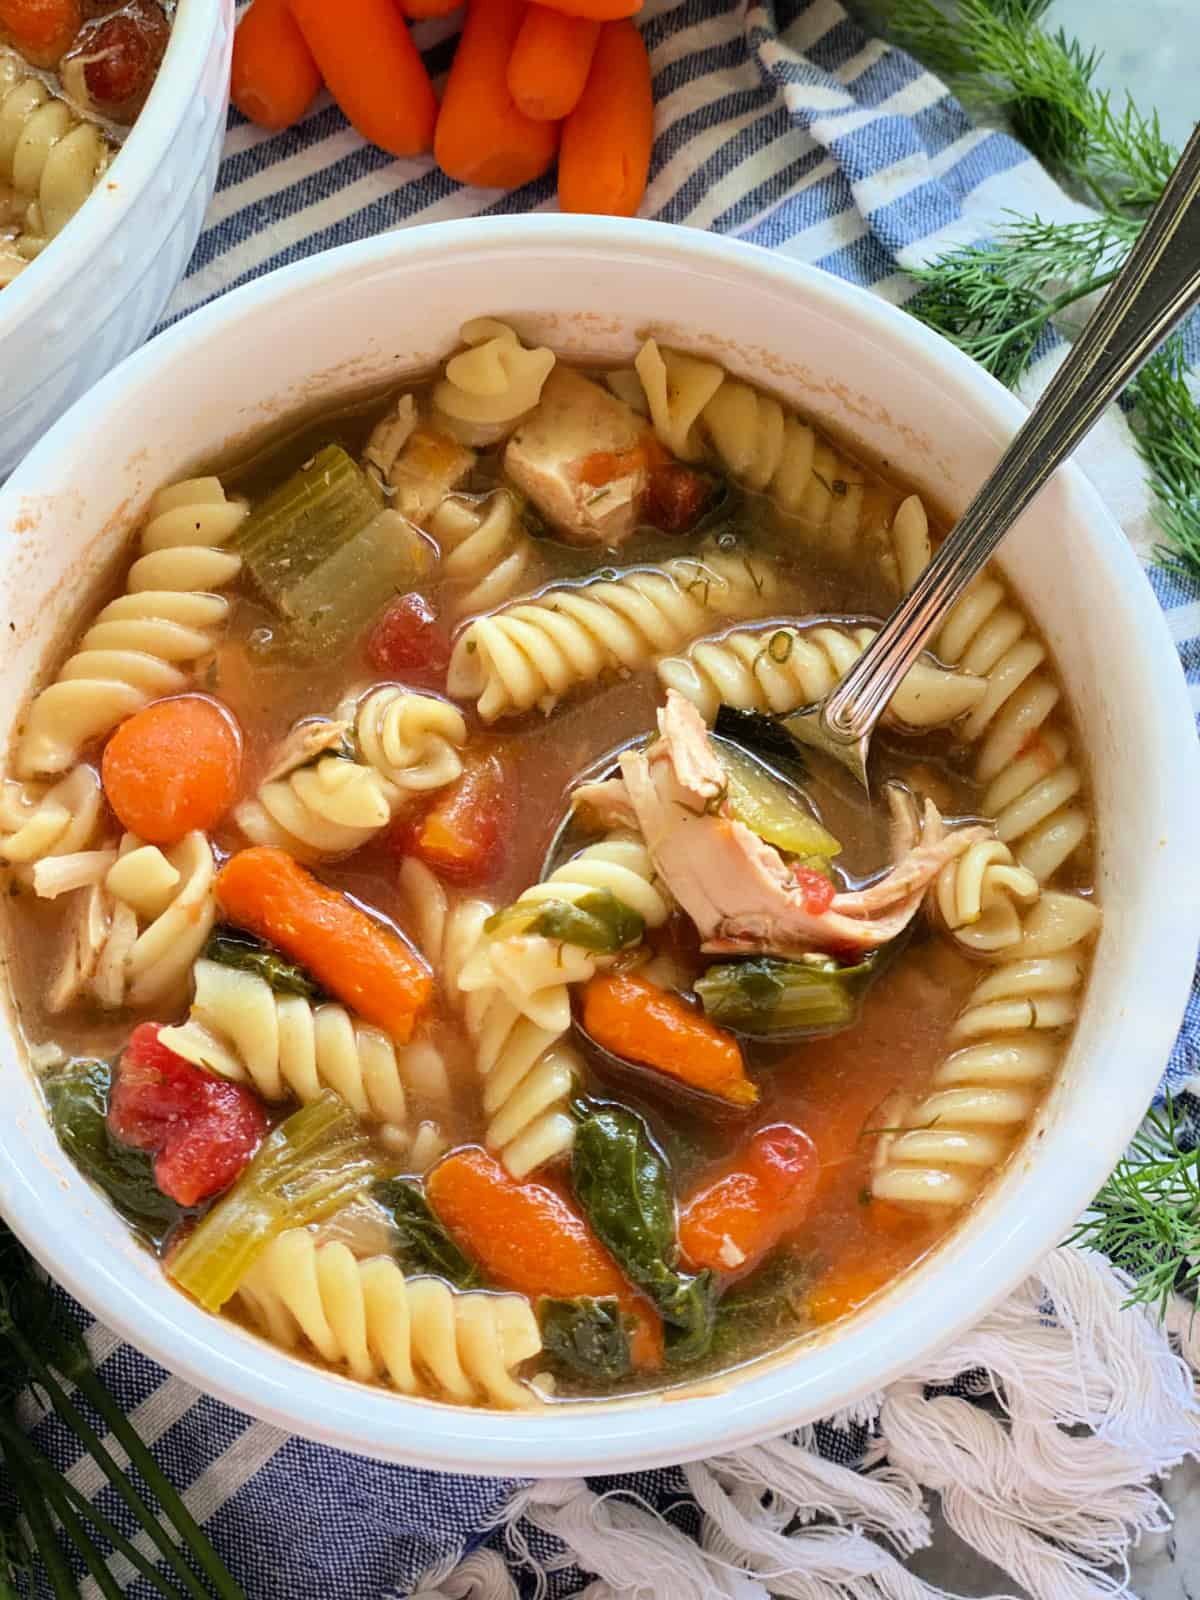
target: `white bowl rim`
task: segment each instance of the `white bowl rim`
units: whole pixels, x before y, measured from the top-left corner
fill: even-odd
[[[207,40],[221,12],[222,0],[180,0],[172,25],[170,40],[147,100],[96,189],[46,249],[0,293],[0,350],[10,330],[41,314],[48,314],[68,283],[86,269],[104,239],[121,227],[140,194],[155,178],[162,153],[179,132],[207,60]]]
[[[108,1259],[90,1259],[85,1243],[55,1238],[49,1252],[58,1281],[122,1337],[204,1392],[285,1429],[341,1448],[426,1468],[511,1476],[555,1477],[664,1466],[738,1448],[787,1431],[800,1411],[814,1416],[814,1388],[836,1397],[863,1384],[849,1375],[866,1366],[877,1388],[903,1375],[932,1348],[922,1317],[853,1321],[823,1351],[830,1356],[819,1384],[805,1377],[803,1360],[777,1365],[719,1393],[633,1405],[525,1413],[485,1412],[387,1394],[326,1372],[300,1386],[295,1362],[195,1307],[195,1327],[135,1303]],[[653,222],[536,214],[510,218],[476,218],[421,226],[346,245],[273,272],[218,299],[169,330],[115,369],[59,421],[0,491],[0,526],[23,497],[36,495],[59,457],[86,435],[91,407],[118,411],[126,392],[155,384],[198,339],[209,345],[286,295],[319,295],[322,283],[402,262],[471,250],[655,259],[682,269],[741,271],[784,291],[802,281],[809,304],[838,318],[849,314],[895,352],[937,361],[948,382],[969,391],[980,418],[1000,439],[1010,436],[1027,414],[1022,404],[959,351],[884,300],[805,264],[729,238]],[[1113,1166],[1145,1109],[1152,1087],[1146,1066],[1132,1067],[1120,1096],[1107,1104],[1103,1133],[1071,1159],[1072,1184],[1046,1205],[1004,1218],[947,1285],[937,1308],[943,1347],[1008,1294],[1081,1213]],[[1180,801],[1171,815],[1173,887],[1154,951],[1134,951],[1126,978],[1132,993],[1144,986],[1159,1003],[1137,1017],[1139,1056],[1161,1071],[1189,992],[1200,927],[1200,852],[1180,847],[1195,831],[1194,815]],[[1121,530],[1078,467],[1062,470],[1097,559],[1118,579],[1162,693],[1165,719],[1179,729],[1177,795],[1200,792],[1200,753],[1184,679],[1163,615]],[[30,1173],[16,1170],[6,1187],[6,1219],[35,1253],[46,1245],[45,1216],[52,1185],[36,1188]],[[889,1299],[897,1312],[923,1291],[918,1270]],[[294,1396],[303,1387],[303,1416]]]

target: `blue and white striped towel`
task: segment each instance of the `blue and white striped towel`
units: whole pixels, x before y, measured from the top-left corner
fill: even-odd
[[[835,0],[780,0],[776,7],[742,0],[651,0],[640,19],[653,55],[657,134],[645,216],[727,232],[782,251],[900,302],[912,288],[904,272],[954,244],[984,237],[1006,208],[1065,218],[1076,211],[1020,146],[1004,134],[974,127],[944,86],[909,57],[862,33]],[[425,1572],[479,1546],[520,1482],[442,1477],[363,1460],[305,1442],[233,1412],[168,1375],[98,1326],[90,1333],[100,1371],[253,1600],[308,1596],[361,1600],[406,1593]],[[462,190],[424,160],[397,162],[360,142],[334,107],[323,100],[299,128],[272,137],[232,115],[216,199],[189,273],[170,306],[170,321],[250,278],[311,253],[389,228],[467,215],[547,209],[555,203],[549,178],[512,195]],[[1116,417],[1083,455],[1134,541],[1145,550],[1152,543],[1140,470]],[[1150,578],[1167,613],[1200,710],[1200,587],[1156,571]],[[680,1473],[654,1473],[618,1485],[664,1508],[676,1524],[693,1532],[699,1522]],[[62,1429],[29,1399],[30,1419],[41,1442],[94,1495],[100,1483]],[[1200,1069],[1200,1003],[1195,997],[1167,1075],[1176,1089]],[[435,76],[449,66],[456,18],[422,25],[418,36]],[[107,1490],[98,1494],[106,1514],[132,1537],[124,1509]],[[584,1580],[569,1569],[552,1578],[553,1594],[573,1594]],[[843,1461],[854,1456],[854,1443],[841,1434],[827,1451]],[[118,1577],[134,1600],[148,1591],[119,1565]]]

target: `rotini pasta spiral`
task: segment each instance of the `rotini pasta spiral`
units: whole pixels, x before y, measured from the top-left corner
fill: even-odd
[[[569,1098],[582,1075],[582,1060],[563,1038],[564,1028],[544,1029],[533,1022],[493,983],[468,990],[462,984],[463,971],[485,937],[484,924],[494,909],[484,901],[463,898],[451,904],[442,885],[421,863],[409,858],[401,867],[401,886],[410,907],[416,941],[440,973],[449,1005],[461,1016],[475,1049],[487,1125],[485,1143],[498,1153],[513,1176],[522,1177],[542,1165],[567,1153],[574,1143],[575,1125],[568,1111]]]
[[[703,454],[703,443],[697,431],[697,424],[703,411],[727,380],[724,370],[715,363],[658,345],[654,339],[647,339],[635,360],[635,370],[642,384],[655,432],[666,448],[680,460],[696,460]]]
[[[26,260],[38,254],[66,225],[89,197],[112,155],[112,146],[96,124],[76,117],[64,100],[54,97],[41,81],[27,72],[18,55],[0,49],[0,184],[9,185],[28,206],[16,243],[17,253]]]
[[[589,979],[606,958],[567,941],[535,935],[483,937],[457,979],[464,993],[496,987],[534,1024],[550,1033],[562,1034],[570,1027],[569,985]],[[544,879],[523,891],[514,904],[518,909],[556,900],[574,904],[597,891],[605,891],[640,916],[646,928],[655,929],[665,923],[671,908],[669,899],[655,883],[655,870],[648,850],[639,839],[614,835],[586,847]]]
[[[567,694],[608,674],[641,669],[660,653],[677,649],[711,622],[712,616],[737,618],[768,611],[778,583],[772,568],[745,555],[714,552],[671,559],[658,569],[630,568],[610,579],[601,577],[576,586],[558,585],[475,620],[459,633],[449,666],[448,691],[455,698],[477,698],[477,711],[485,723],[537,707],[546,714]]]
[[[462,443],[473,446],[492,444],[505,436],[538,402],[544,382],[555,365],[554,353],[544,347],[526,348],[509,325],[489,318],[477,318],[463,325],[460,338],[468,348],[447,360],[444,377],[435,385],[433,393],[434,416]]]
[[[180,990],[215,921],[214,860],[206,835],[195,830],[165,852],[126,834],[104,880],[79,891],[68,923],[66,949],[46,1000],[48,1009],[57,1013],[86,993],[107,1009],[153,1004]]]
[[[1073,758],[1068,737],[1052,718],[1062,693],[1047,665],[1046,647],[1030,632],[1027,620],[999,579],[986,572],[969,587],[936,639],[934,649],[940,659],[986,681],[986,692],[959,727],[960,737],[977,746],[974,775],[983,788],[980,811],[995,820],[998,838],[1012,848],[1016,861],[1043,883],[1064,863],[1085,837],[1089,827],[1086,807],[1075,802],[1083,786],[1083,774]]]
[[[892,587],[905,593],[930,557],[927,517],[919,495],[900,496],[882,486],[869,486],[860,468],[807,423],[771,397],[726,374],[718,364],[659,346],[649,339],[637,357],[636,367],[658,438],[677,456],[688,461],[702,458],[708,445],[735,479],[752,490],[770,494],[781,509],[798,520],[825,556],[845,562],[867,544]],[[622,398],[628,397],[629,374],[620,376]]]
[[[942,868],[929,893],[941,924],[957,943],[976,954],[989,955],[1015,945],[1022,937],[1021,913],[1037,901],[1041,887],[1032,873],[1017,864],[1007,846],[995,838],[977,842]]]
[[[92,767],[80,764],[55,784],[19,783],[10,779],[0,779],[0,859],[13,865],[24,878],[37,862],[85,851],[95,836],[105,810],[99,776]]]
[[[1046,891],[1024,920],[1021,937],[977,985],[950,1031],[950,1042],[956,1047],[935,1071],[929,1091],[899,1119],[906,1131],[881,1136],[871,1190],[877,1198],[913,1205],[959,1206],[971,1200],[989,1174],[1005,1159],[1036,1108],[1043,1086],[1057,1066],[1069,1025],[1074,1021],[1088,964],[1088,944],[1101,915],[1092,903],[1071,894]]]
[[[314,1005],[302,996],[276,994],[262,977],[202,958],[194,966],[195,992],[187,1021],[162,1031],[162,1042],[186,1059],[234,1081],[249,1082],[268,1103],[295,1098],[306,1104],[330,1088],[363,1120],[382,1124],[392,1148],[407,1148],[417,1130],[410,1127],[409,1094],[430,1105],[446,1105],[451,1097],[445,1061],[433,1043],[420,1039],[403,1048],[337,1003]]]
[[[336,1241],[321,1244],[305,1229],[291,1229],[272,1240],[238,1286],[239,1299],[253,1323],[274,1342],[291,1350],[306,1342],[327,1364],[343,1366],[359,1381],[386,1381],[398,1391],[508,1409],[531,1408],[541,1403],[537,1392],[513,1374],[542,1350],[541,1338],[532,1308],[524,1295],[455,1291],[436,1277],[406,1278],[398,1265],[387,1256],[358,1261],[346,1245]]]
[[[533,541],[520,524],[511,494],[501,489],[483,502],[452,495],[442,501],[428,525],[442,552],[442,571],[454,588],[451,614],[455,620],[495,609],[519,592],[528,592],[540,577],[541,564]]]
[[[373,690],[359,702],[354,729],[361,756],[398,793],[427,791],[454,782],[463,770],[459,752],[467,740],[467,727],[460,711],[447,701],[428,695],[409,692],[395,685],[384,685]]]
[[[318,719],[298,725],[285,742],[276,762],[253,799],[241,803],[233,813],[239,828],[255,843],[283,847],[302,860],[313,861],[352,853],[388,824],[406,794],[430,790],[454,781],[463,769],[458,752],[468,735],[461,713],[446,701],[383,684],[342,708],[345,715],[335,720]],[[358,747],[357,757],[345,748],[352,723]]]
[[[683,655],[660,658],[655,669],[664,687],[679,690],[711,723],[722,703],[744,710],[785,713],[823,698],[848,671],[876,633],[872,627],[855,629],[827,624],[801,630],[779,626],[740,630],[694,641]],[[889,722],[917,729],[949,724],[978,704],[985,691],[984,681],[965,672],[951,672],[924,659],[912,668],[893,698],[887,714]]]
[[[154,496],[141,541],[142,554],[130,570],[126,592],[103,608],[53,682],[32,702],[17,753],[17,775],[24,778],[67,771],[87,743],[102,736],[152,699],[179,692],[189,683],[185,669],[211,651],[216,633],[228,616],[228,601],[210,590],[227,584],[240,568],[240,558],[223,548],[247,513],[245,503],[228,500],[217,478],[200,478],[169,487]]]

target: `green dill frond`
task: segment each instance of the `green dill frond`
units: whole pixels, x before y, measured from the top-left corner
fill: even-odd
[[[1016,136],[1044,163],[1106,211],[1142,214],[1158,199],[1178,155],[1163,137],[1156,112],[1144,117],[1127,95],[1121,108],[1094,83],[1100,56],[1060,30],[1050,33],[1038,25],[1048,7],[1040,0],[957,0],[949,17],[931,0],[897,0],[888,24],[895,40],[948,80],[967,101],[995,106],[1006,115]]]
[[[1185,1149],[1181,1142],[1180,1117],[1170,1099],[1164,1108],[1150,1112],[1140,1132],[1068,1242],[1105,1253],[1134,1279],[1127,1303],[1148,1305],[1162,1318],[1174,1293],[1195,1293],[1200,1283],[1200,1149]]]
[[[1113,217],[1060,225],[1034,218],[1011,217],[991,243],[961,247],[911,274],[921,287],[904,309],[949,339],[1009,387],[1020,380],[1056,317],[1073,303],[1110,282],[1137,233],[1138,223]]]
[[[1161,563],[1200,579],[1200,404],[1189,386],[1181,339],[1174,337],[1147,363],[1130,388],[1135,407],[1131,422],[1134,436],[1147,466],[1164,540],[1155,553]]]

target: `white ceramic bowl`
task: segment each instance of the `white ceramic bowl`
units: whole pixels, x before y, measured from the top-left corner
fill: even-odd
[[[41,256],[0,293],[0,480],[73,402],[147,337],[184,273],[215,186],[227,106],[234,0],[180,0],[169,45],[150,95],[118,155],[88,201]]]
[[[983,1204],[929,1261],[842,1328],[698,1393],[513,1416],[409,1400],[316,1369],[201,1311],[173,1289],[56,1147],[9,1025],[0,1029],[0,1209],[54,1275],[120,1334],[202,1388],[260,1417],[348,1449],[433,1467],[553,1476],[674,1462],[746,1444],[835,1409],[898,1375],[972,1322],[1011,1288],[1082,1210],[1124,1147],[1151,1095],[1182,1012],[1200,924],[1195,820],[1200,768],[1185,687],[1163,619],[1123,538],[1080,473],[1064,471],[1014,532],[1003,561],[1056,653],[1093,766],[1104,927],[1073,1048],[1034,1135]],[[338,250],[262,279],[184,321],[113,372],[51,432],[0,494],[0,535],[11,553],[0,586],[0,622],[14,621],[1,678],[8,718],[46,654],[95,602],[87,583],[105,570],[153,489],[282,415],[433,363],[453,348],[461,320],[480,313],[508,316],[567,356],[630,357],[643,329],[712,355],[863,442],[949,507],[960,509],[1022,418],[1022,407],[968,361],[897,310],[833,278],[765,252],[690,230],[633,222],[535,216],[415,228]]]

